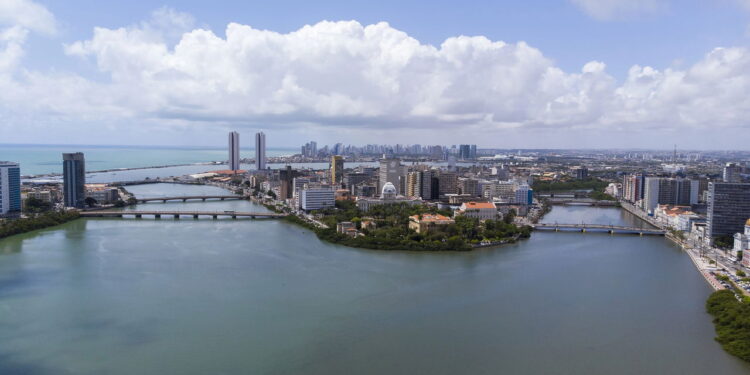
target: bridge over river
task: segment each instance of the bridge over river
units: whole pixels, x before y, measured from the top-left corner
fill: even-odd
[[[221,217],[231,217],[232,219],[243,218],[249,218],[253,219],[260,218],[281,218],[286,216],[286,214],[282,214],[270,212],[251,212],[229,211],[153,211],[141,210],[119,211],[86,211],[80,212],[81,217],[117,217],[121,218],[128,217],[142,218],[144,216],[152,216],[157,219],[163,216],[171,216],[175,219],[178,219],[182,216],[191,216],[195,219],[202,217],[209,217],[213,219],[217,219]]]
[[[205,201],[209,199],[214,199],[223,201],[233,199],[241,200],[246,198],[239,195],[197,195],[195,196],[186,196],[164,197],[140,198],[135,198],[138,203],[143,203],[156,201],[156,202],[160,201],[164,203],[168,201],[180,201],[185,202],[189,200],[200,200]]]
[[[622,226],[609,225],[591,224],[555,224],[534,224],[532,227],[536,230],[569,231],[584,232],[601,232],[613,234],[626,234],[649,235],[665,235],[665,231],[660,229],[652,228],[645,228]]]

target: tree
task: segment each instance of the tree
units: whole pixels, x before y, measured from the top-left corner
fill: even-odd
[[[51,208],[51,204],[42,200],[32,197],[26,198],[25,211],[29,213],[37,213],[49,211]]]
[[[126,203],[123,200],[119,199],[114,203],[114,207],[119,207],[117,208],[125,207]]]
[[[273,191],[269,190],[267,193],[267,195],[271,197],[272,199],[276,199],[277,197],[275,193]]]
[[[510,211],[505,215],[503,219],[504,223],[509,224],[513,223],[514,219],[515,218],[517,214],[515,209],[510,209]]]
[[[92,207],[96,205],[98,203],[97,200],[91,197],[86,197],[84,201],[85,201],[85,203],[88,207]]]

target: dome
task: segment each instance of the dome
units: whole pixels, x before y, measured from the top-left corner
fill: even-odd
[[[386,182],[383,187],[381,193],[381,197],[384,198],[395,198],[397,194],[397,190],[394,185],[390,182]]]
[[[750,219],[748,219],[745,224],[746,226],[750,226]]]

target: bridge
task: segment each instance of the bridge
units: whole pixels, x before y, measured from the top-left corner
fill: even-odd
[[[663,236],[666,232],[660,229],[643,228],[623,226],[606,225],[596,224],[534,224],[533,227],[536,230],[569,231],[586,232],[601,232],[613,234],[637,234],[642,236],[645,235],[658,235]]]
[[[189,200],[200,200],[205,201],[208,199],[217,199],[222,201],[231,199],[235,199],[240,200],[245,198],[243,196],[235,195],[203,195],[201,196],[187,196],[165,197],[143,198],[136,198],[138,203],[143,203],[157,201],[162,201],[164,204],[168,201],[180,201],[185,202]]]
[[[217,219],[221,217],[231,217],[232,219],[243,218],[249,218],[253,219],[260,218],[281,218],[287,215],[283,214],[268,212],[251,212],[229,211],[155,211],[134,210],[130,211],[84,211],[80,212],[80,217],[117,217],[121,218],[128,217],[142,218],[144,216],[152,216],[158,220],[163,216],[171,216],[175,219],[179,219],[182,216],[191,216],[195,219],[202,217],[209,217],[213,219]]]
[[[619,202],[610,200],[579,199],[565,199],[553,198],[546,201],[552,205],[574,205],[597,206],[603,206],[614,207],[619,205]]]

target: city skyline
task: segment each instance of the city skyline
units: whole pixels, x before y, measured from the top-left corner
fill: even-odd
[[[481,148],[608,148],[662,148],[664,138],[690,149],[728,148],[747,151],[747,141],[733,135],[746,130],[745,115],[749,109],[744,99],[750,90],[746,28],[750,18],[746,2],[735,0],[706,3],[658,0],[622,1],[559,0],[545,3],[546,12],[539,12],[533,4],[520,5],[502,1],[485,10],[479,3],[467,2],[465,12],[477,15],[477,22],[449,21],[449,4],[435,3],[426,17],[412,17],[425,9],[406,3],[401,14],[389,1],[379,7],[330,3],[323,12],[308,12],[310,5],[289,6],[291,2],[268,8],[228,1],[212,10],[191,2],[155,4],[140,2],[110,16],[75,13],[84,5],[74,1],[65,7],[46,1],[13,0],[0,3],[0,69],[4,122],[0,126],[7,143],[51,143],[85,134],[93,143],[202,146],[231,130],[246,132],[262,129],[282,147],[293,147],[312,138],[323,144],[349,138],[354,144],[381,143],[397,138],[411,144],[472,143]],[[98,135],[100,127],[117,132],[115,139]],[[488,11],[506,22],[494,22],[479,15]],[[284,20],[271,15],[293,8]],[[554,21],[553,27],[535,28],[530,26]]]

